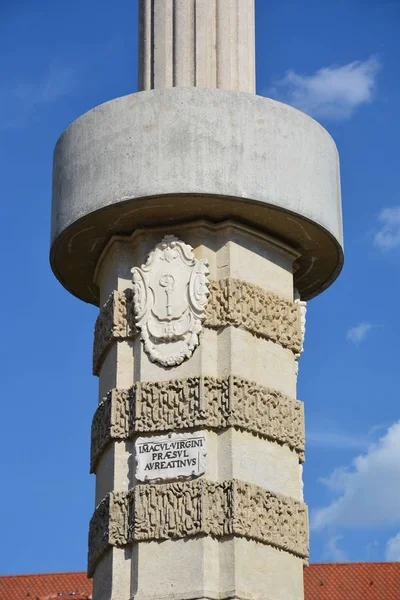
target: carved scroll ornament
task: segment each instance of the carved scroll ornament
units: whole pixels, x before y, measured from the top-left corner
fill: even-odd
[[[289,497],[274,493],[255,485],[235,480],[214,482],[202,479],[197,481],[155,485],[151,484],[138,485],[128,492],[110,493],[98,506],[91,520],[89,532],[89,544],[88,573],[91,577],[100,558],[110,546],[122,547],[133,542],[184,538],[205,535],[220,537],[231,535],[257,541],[285,551],[303,559],[308,558],[308,517],[306,505]]]
[[[208,294],[208,264],[205,259],[197,260],[191,247],[173,236],[165,236],[150,254],[145,266],[132,268],[134,309],[136,325],[140,330],[144,348],[151,360],[167,367],[178,365],[191,356],[199,341],[202,321],[204,320]]]

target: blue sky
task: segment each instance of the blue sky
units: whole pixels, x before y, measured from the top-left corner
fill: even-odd
[[[301,358],[298,397],[306,402],[307,460],[304,471],[305,493],[311,515],[311,561],[400,559],[400,503],[399,308],[400,221],[399,156],[400,123],[397,117],[400,100],[400,1],[377,0],[257,0],[257,92],[291,103],[316,117],[330,131],[340,148],[346,258],[344,270],[335,285],[308,305],[305,353]],[[94,477],[88,474],[90,425],[96,404],[97,380],[91,376],[92,333],[97,309],[70,296],[53,277],[48,262],[52,156],[53,145],[65,127],[82,113],[107,100],[136,91],[137,58],[136,1],[132,0],[62,0],[0,1],[0,177],[3,208],[1,246],[3,288],[1,296],[2,336],[1,349],[2,385],[0,453],[2,534],[0,544],[0,572],[4,574],[86,569],[87,529],[94,503]]]

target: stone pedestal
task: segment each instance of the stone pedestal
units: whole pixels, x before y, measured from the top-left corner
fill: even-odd
[[[303,600],[303,567],[308,555],[307,509],[303,502],[301,467],[304,457],[304,410],[296,395],[297,364],[303,345],[305,302],[327,288],[340,272],[343,260],[338,156],[334,142],[320,125],[295,109],[254,94],[254,0],[140,0],[140,93],[113,100],[88,112],[70,126],[57,143],[54,156],[51,266],[68,291],[101,307],[95,329],[93,371],[99,378],[99,401],[92,424],[91,470],[96,476],[96,501],[89,534],[89,575],[94,577],[94,600],[192,600],[196,599]]]
[[[94,353],[94,372],[100,376],[100,402],[92,426],[92,470],[97,474],[96,509],[91,523],[89,560],[96,600],[127,598],[264,598],[284,600],[302,598],[303,563],[308,554],[307,511],[302,498],[301,464],[304,454],[303,403],[296,399],[296,362],[302,347],[301,311],[293,296],[293,263],[298,255],[290,246],[244,225],[229,220],[218,224],[197,221],[180,226],[138,230],[130,237],[115,237],[110,241],[99,262],[96,273],[102,307],[96,326]],[[135,323],[131,267],[140,267],[165,234],[172,234],[193,248],[196,259],[206,259],[209,266],[209,295],[199,343],[191,357],[180,364],[167,368],[150,359]],[[205,431],[207,454],[204,476],[178,481],[138,482],[135,477],[135,438],[179,432]]]

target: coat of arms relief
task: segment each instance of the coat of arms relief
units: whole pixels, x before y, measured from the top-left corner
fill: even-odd
[[[164,237],[149,255],[146,264],[132,269],[134,306],[136,326],[140,329],[145,351],[152,361],[167,367],[177,366],[190,357],[199,343],[199,335],[201,331],[209,294],[208,263],[206,259],[196,259],[191,246],[169,235]]]

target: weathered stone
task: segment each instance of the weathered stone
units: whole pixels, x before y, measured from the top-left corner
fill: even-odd
[[[150,484],[138,485],[126,493],[111,493],[97,508],[91,520],[89,539],[89,576],[93,573],[96,563],[109,546],[120,547],[135,542],[185,538],[207,535],[218,538],[233,535],[269,545],[304,559],[308,558],[308,518],[306,505],[291,498],[276,494],[257,486],[235,480],[216,482],[201,479],[196,481],[164,484]]]
[[[294,274],[295,284],[304,299],[308,300],[329,286],[339,273],[343,262],[339,167],[337,149],[330,135],[314,120],[298,110],[268,98],[225,89],[177,87],[170,89],[151,90],[112,100],[86,113],[68,127],[59,140],[54,154],[53,219],[51,262],[54,270],[65,286],[82,299],[99,305],[99,294],[93,283],[94,270],[104,248],[113,235],[129,235],[138,227],[166,226],[164,233],[171,233],[171,223],[207,218],[219,222],[232,218],[246,223],[296,248],[300,254]],[[232,0],[218,0],[218,4],[232,4]]]
[[[230,325],[237,327],[242,327],[250,331],[253,335],[268,339],[290,349],[295,353],[300,352],[302,341],[300,313],[298,306],[294,303],[265,291],[261,287],[236,279],[228,278],[223,280],[213,281],[210,287],[210,296],[207,311],[207,317],[204,325],[213,328],[218,328]]]
[[[284,104],[252,94],[255,83],[254,40],[254,0],[139,0],[139,78],[141,93],[115,99],[86,113],[66,130],[58,142],[54,155],[51,265],[63,286],[85,301],[102,306],[95,330],[93,372],[99,376],[99,404],[92,425],[91,469],[96,471],[96,510],[90,526],[89,573],[94,575],[94,600],[166,600],[189,599],[303,600],[302,562],[308,555],[307,510],[302,501],[302,462],[304,451],[303,405],[296,398],[297,361],[303,349],[306,301],[326,289],[339,274],[343,261],[339,166],[336,146],[327,132],[310,117]],[[171,483],[136,485],[133,438],[175,432],[204,430],[208,455],[204,477]],[[180,320],[193,298],[185,298],[179,310],[169,302],[178,280],[185,287],[188,281],[184,263],[174,272],[156,270],[158,280],[144,277],[147,257],[164,236],[178,235],[193,251],[194,264],[209,265],[211,283],[207,308],[204,269],[200,302],[188,313],[197,320],[178,330],[170,327],[169,319]]]
[[[205,319],[203,325],[208,328],[217,329],[229,326],[242,327],[256,336],[273,341],[292,351],[297,356],[301,353],[303,340],[301,314],[300,308],[297,303],[292,302],[264,290],[260,287],[234,278],[227,278],[220,280],[212,281],[210,285],[210,294],[207,305]],[[101,310],[95,326],[93,357],[93,374],[98,375],[106,352],[113,340],[118,340],[135,337],[137,330],[134,324],[134,312],[133,297],[130,289],[123,292],[114,292]]]
[[[112,492],[106,496],[96,509],[90,522],[89,529],[88,575],[92,577],[95,566],[99,559],[105,552],[109,546],[121,546],[125,545],[128,537],[129,526],[128,519],[128,512],[129,506],[127,502],[127,494],[122,492]]]
[[[212,279],[209,300],[199,346],[190,359],[168,368],[150,360],[138,338],[117,338],[110,342],[100,374],[101,403],[112,404],[110,410],[103,407],[98,412],[108,425],[99,424],[99,435],[94,435],[92,468],[96,473],[96,502],[112,491],[127,492],[139,483],[135,474],[135,439],[165,434],[204,431],[207,445],[207,459],[204,477],[185,479],[188,484],[205,480],[216,483],[214,492],[192,497],[184,490],[189,502],[204,508],[211,494],[208,511],[216,513],[214,519],[201,519],[202,533],[192,535],[182,526],[178,527],[179,538],[173,532],[174,513],[168,502],[171,489],[162,500],[170,517],[159,535],[170,535],[162,539],[152,539],[153,533],[142,528],[136,530],[144,539],[111,548],[96,565],[95,578],[99,586],[108,573],[121,591],[122,600],[136,585],[135,600],[153,600],[161,596],[168,600],[189,596],[217,598],[237,587],[248,600],[260,600],[267,589],[271,600],[281,600],[281,590],[297,599],[301,598],[302,558],[271,543],[260,541],[256,522],[248,525],[252,538],[232,533],[234,522],[229,515],[221,521],[220,498],[226,498],[233,506],[238,493],[229,487],[222,494],[219,482],[238,480],[258,489],[266,489],[275,497],[289,498],[302,505],[301,462],[304,456],[303,404],[295,399],[295,366],[301,345],[300,308],[293,300],[292,266],[297,254],[277,241],[233,221],[217,224],[204,221],[170,228],[140,230],[126,238],[122,236],[111,242],[98,269],[96,282],[104,299],[116,288],[121,293],[130,286],[132,265],[141,265],[165,233],[174,234],[192,247],[198,259],[207,259]],[[273,566],[274,572],[260,578],[257,574],[263,561]],[[258,520],[262,520],[262,502],[257,496],[254,502]],[[292,583],[286,585],[281,570],[286,570]],[[187,519],[188,527],[197,531],[190,515]],[[293,333],[294,343],[290,349],[285,345]],[[186,517],[185,509],[177,507],[184,522]],[[100,600],[110,600],[105,593],[98,592]],[[165,483],[148,484],[163,490]],[[134,316],[134,303],[131,299],[129,309]],[[245,526],[243,518],[237,522],[243,530]],[[130,502],[135,505],[131,490]]]
[[[115,340],[119,340],[132,338],[136,336],[137,332],[132,309],[133,293],[131,289],[127,289],[123,292],[114,291],[100,311],[95,324],[93,354],[93,374],[97,376],[102,363],[111,343]]]
[[[199,336],[205,316],[205,310],[209,293],[208,286],[208,264],[206,259],[196,260],[191,247],[173,236],[165,236],[161,242],[150,252],[146,264],[132,269],[133,281],[133,306],[136,324],[140,331],[145,351],[151,360],[167,367],[177,366],[190,357],[199,343]]]
[[[126,390],[122,389],[118,390],[115,389],[110,391],[105,400],[100,403],[94,415],[92,423],[91,452],[91,472],[96,461],[110,441],[115,440],[123,440],[128,439],[131,431],[130,419],[131,405],[133,390]]]
[[[139,31],[139,90],[180,86],[187,87],[220,88],[233,89],[255,94],[255,68],[247,68],[254,63],[255,46],[254,23],[254,0],[220,0],[212,2],[208,0],[176,0],[169,6],[165,0],[156,0],[152,4],[148,2],[140,2]]]
[[[150,433],[160,431],[171,431],[189,428],[205,428],[216,429],[233,427],[256,434],[278,443],[287,445],[298,453],[300,461],[304,460],[304,410],[302,401],[292,399],[278,392],[237,377],[215,378],[205,376],[159,382],[150,382],[138,383],[129,390],[112,390],[98,408],[95,414],[92,425],[91,472],[95,470],[97,461],[105,447],[113,440],[127,440],[136,433]]]

